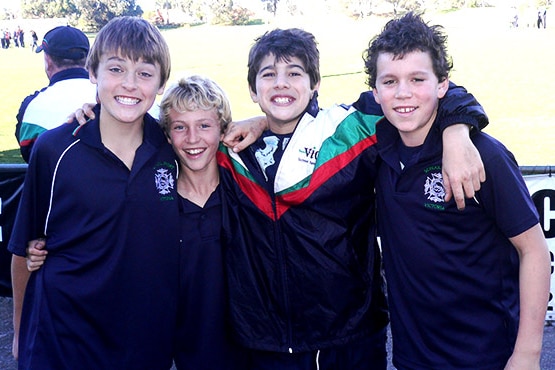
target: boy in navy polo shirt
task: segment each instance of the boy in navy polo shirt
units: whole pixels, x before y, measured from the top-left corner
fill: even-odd
[[[221,88],[211,80],[197,75],[179,80],[177,84],[169,88],[160,104],[160,125],[164,130],[179,160],[179,174],[177,186],[180,209],[180,230],[181,234],[179,307],[174,360],[178,370],[210,369],[215,370],[245,370],[241,349],[231,341],[228,318],[228,304],[224,274],[223,249],[221,238],[222,212],[222,191],[219,182],[219,172],[216,156],[223,133],[231,119],[231,110],[227,97]]]
[[[179,259],[179,238],[175,156],[157,122],[147,114],[157,95],[162,93],[170,72],[169,48],[158,30],[140,17],[113,18],[98,34],[91,50],[87,64],[100,104],[95,107],[96,118],[83,127],[77,124],[63,125],[40,136],[31,157],[19,210],[9,248],[13,254],[14,315],[15,341],[14,354],[19,357],[19,369],[166,369],[171,366],[174,331],[176,324]],[[25,267],[26,241],[43,237],[48,247],[48,264],[30,276]]]
[[[393,343],[393,363],[399,369],[538,369],[549,289],[550,264],[548,250],[538,219],[536,210],[513,156],[501,143],[484,133],[475,133],[471,139],[480,152],[488,177],[474,198],[468,199],[464,211],[459,211],[453,201],[445,201],[445,191],[441,172],[442,144],[439,128],[441,120],[437,113],[438,102],[446,92],[451,64],[446,52],[446,37],[439,26],[429,26],[417,15],[410,13],[400,19],[390,21],[379,36],[371,41],[365,57],[369,82],[377,102],[381,104],[386,119],[377,125],[378,147],[382,162],[376,184],[379,232],[382,242],[390,308]]]

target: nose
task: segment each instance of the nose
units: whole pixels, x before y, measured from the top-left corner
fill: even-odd
[[[131,89],[135,87],[136,85],[136,75],[133,73],[126,73],[123,80],[123,84],[122,85],[126,88]]]
[[[199,136],[196,129],[194,128],[187,130],[186,137],[187,142],[190,143],[194,143],[198,141]]]
[[[401,99],[410,97],[412,94],[410,87],[408,83],[403,81],[400,81],[397,85],[397,87],[395,97]]]
[[[290,86],[289,82],[288,77],[286,74],[282,73],[277,73],[274,82],[274,87],[278,89],[288,88]]]

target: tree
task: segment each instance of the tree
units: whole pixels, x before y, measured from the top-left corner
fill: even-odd
[[[21,11],[24,18],[56,18],[77,17],[79,16],[79,12],[75,4],[72,0],[56,0],[52,1],[22,0],[21,5]]]
[[[22,0],[21,9],[23,17],[28,18],[68,18],[70,22],[76,24],[84,31],[97,31],[111,19],[117,16],[139,16],[143,13],[141,8],[135,4],[135,0]]]
[[[135,0],[75,0],[77,6],[80,11],[79,26],[81,28],[85,31],[97,31],[101,28],[113,18],[119,16],[141,16],[143,12],[141,8],[135,4]]]

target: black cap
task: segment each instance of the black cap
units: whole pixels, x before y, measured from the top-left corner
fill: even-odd
[[[47,32],[45,35],[41,45],[37,47],[36,52],[38,53],[44,50],[47,54],[65,59],[71,59],[78,60],[86,57],[89,51],[90,44],[86,35],[80,30],[76,28],[68,26],[59,26]]]

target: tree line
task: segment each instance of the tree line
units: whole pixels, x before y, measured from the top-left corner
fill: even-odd
[[[21,18],[68,18],[69,23],[89,32],[96,32],[113,17],[127,15],[144,17],[162,25],[169,23],[166,15],[169,10],[178,10],[194,23],[208,23],[238,25],[252,24],[260,22],[254,10],[243,7],[239,1],[227,0],[160,0],[156,1],[157,10],[146,12],[133,0],[21,0]],[[469,7],[480,7],[491,6],[492,1],[484,0],[320,0],[319,7],[326,8],[333,12],[340,12],[350,16],[362,18],[370,16],[386,8],[391,10],[392,15],[411,10],[421,11],[430,9],[437,10],[453,10]],[[284,14],[289,15],[310,14],[311,9],[301,0],[260,0],[262,8],[270,15]],[[552,0],[530,0],[533,6],[546,7],[551,5]],[[4,11],[3,20],[14,16]]]

